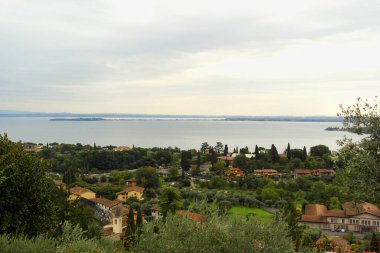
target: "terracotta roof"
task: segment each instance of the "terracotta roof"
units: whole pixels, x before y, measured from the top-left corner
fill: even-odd
[[[301,217],[301,221],[304,222],[309,222],[322,223],[323,221],[323,216],[307,215],[302,215]]]
[[[197,213],[191,213],[187,211],[183,210],[179,210],[178,212],[177,210],[177,214],[178,214],[184,217],[200,223],[202,223],[204,221],[204,217],[201,214]]]
[[[328,217],[339,217],[343,218],[347,217],[347,216],[344,210],[327,210],[323,215],[323,216]]]
[[[342,205],[342,206],[345,211],[347,215],[358,215],[363,213],[367,213],[380,217],[380,212],[379,208],[375,205],[370,203],[365,202],[357,203],[356,204],[352,202],[347,202]]]
[[[334,174],[335,174],[335,171],[330,169],[318,169],[317,172],[319,173]]]
[[[70,193],[75,195],[80,196],[85,193],[94,193],[94,192],[90,190],[79,186],[76,186],[70,189]]]
[[[293,172],[295,174],[312,174],[312,170],[308,169],[294,169]]]
[[[309,204],[305,206],[305,215],[311,215],[320,216],[324,214],[327,210],[327,207],[325,205],[317,204]]]
[[[134,191],[142,193],[144,192],[145,188],[137,186],[133,186],[125,188],[122,192],[118,192],[117,194],[124,193],[126,193]]]
[[[278,173],[278,171],[274,169],[257,169],[259,170],[254,170],[254,173]]]
[[[90,199],[90,201],[101,204],[103,205],[111,208],[115,206],[123,203],[122,201],[115,199],[117,200],[111,200],[100,197],[101,198],[96,198]]]
[[[309,204],[305,206],[305,214],[301,216],[301,221],[304,222],[323,222],[323,214],[327,211],[327,207],[325,205],[315,204]]]

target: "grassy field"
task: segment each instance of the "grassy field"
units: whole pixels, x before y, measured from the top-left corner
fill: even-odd
[[[257,208],[252,208],[241,206],[233,206],[229,211],[228,213],[231,215],[246,215],[250,214],[255,216],[259,218],[260,220],[265,221],[271,221],[273,216],[272,214],[264,210]]]

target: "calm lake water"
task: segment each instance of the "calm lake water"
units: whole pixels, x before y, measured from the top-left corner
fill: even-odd
[[[49,118],[16,118],[0,117],[0,133],[7,133],[9,138],[15,141],[20,140],[26,142],[45,143],[49,142],[93,144],[102,145],[120,145],[146,147],[164,147],[175,146],[186,149],[193,148],[199,149],[202,142],[207,142],[212,146],[218,141],[228,145],[230,149],[237,146],[242,147],[248,146],[252,150],[256,144],[268,148],[274,143],[280,152],[284,150],[289,142],[292,148],[301,148],[305,145],[308,149],[312,146],[322,144],[329,146],[333,150],[338,150],[336,140],[341,139],[345,135],[359,139],[359,137],[346,132],[330,131],[324,131],[326,127],[341,126],[341,123],[331,122],[265,122],[243,121],[205,121],[161,120],[139,120],[117,121],[49,121]]]

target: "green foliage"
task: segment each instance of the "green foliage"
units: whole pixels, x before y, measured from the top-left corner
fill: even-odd
[[[48,232],[52,232],[60,225],[60,203],[65,201],[62,191],[56,187],[52,180],[46,177],[46,173],[48,169],[47,164],[34,156],[24,152],[21,144],[12,143],[6,136],[0,136],[0,179],[1,177],[0,188],[1,195],[0,202],[0,233],[24,234],[28,236],[33,236]]]
[[[159,187],[159,177],[157,173],[156,174],[156,169],[152,167],[143,167],[136,170],[136,178],[137,184],[138,184],[146,188],[153,188],[155,189]]]
[[[153,253],[170,252],[175,253],[190,252],[199,253],[203,252],[216,253],[223,252],[227,253],[232,252],[236,253],[245,252],[289,253],[294,252],[293,244],[290,239],[286,236],[287,232],[286,226],[282,222],[274,223],[263,223],[254,218],[238,217],[233,217],[227,216],[223,217],[219,217],[212,213],[200,224],[186,218],[176,215],[169,215],[164,223],[162,220],[154,221],[146,226],[146,231],[143,235],[136,249],[136,252]]]
[[[327,146],[323,145],[316,145],[318,146],[314,146],[310,148],[310,154],[311,156],[315,156],[324,157],[322,156],[326,154],[328,155],[332,154],[331,153],[330,149]]]
[[[345,139],[340,141],[342,148],[339,153],[337,164],[341,169],[338,178],[340,183],[346,187],[346,192],[351,193],[353,198],[376,203],[380,203],[380,159],[379,155],[380,151],[380,114],[377,100],[375,100],[374,105],[370,105],[368,101],[364,101],[358,98],[357,102],[353,105],[345,108],[341,106],[342,113],[339,115],[344,117],[344,126],[352,132],[359,134],[363,134],[364,128],[368,134],[360,141],[356,143],[349,139]]]
[[[159,195],[161,212],[164,218],[168,215],[168,213],[174,214],[181,206],[181,199],[180,194],[176,188],[169,186],[163,188],[160,197]]]
[[[87,239],[83,230],[80,229],[79,226],[73,226],[66,222],[63,226],[63,232],[61,236],[57,238],[51,238],[44,236],[39,236],[31,238],[27,238],[26,236],[18,236],[0,235],[0,252],[5,253],[12,253],[16,252],[21,253],[74,253],[91,252],[104,253],[115,252],[113,253],[123,252],[121,248],[116,247],[112,242],[105,239]]]

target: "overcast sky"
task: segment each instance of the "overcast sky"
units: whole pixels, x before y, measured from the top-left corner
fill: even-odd
[[[231,1],[211,0],[154,0],[150,1],[108,0],[0,0],[0,109],[5,110],[9,109],[48,112],[80,112],[85,113],[104,112],[168,114],[235,115],[336,115],[339,111],[339,104],[351,105],[358,96],[371,99],[380,92],[380,0],[318,0],[314,1],[302,0]]]

